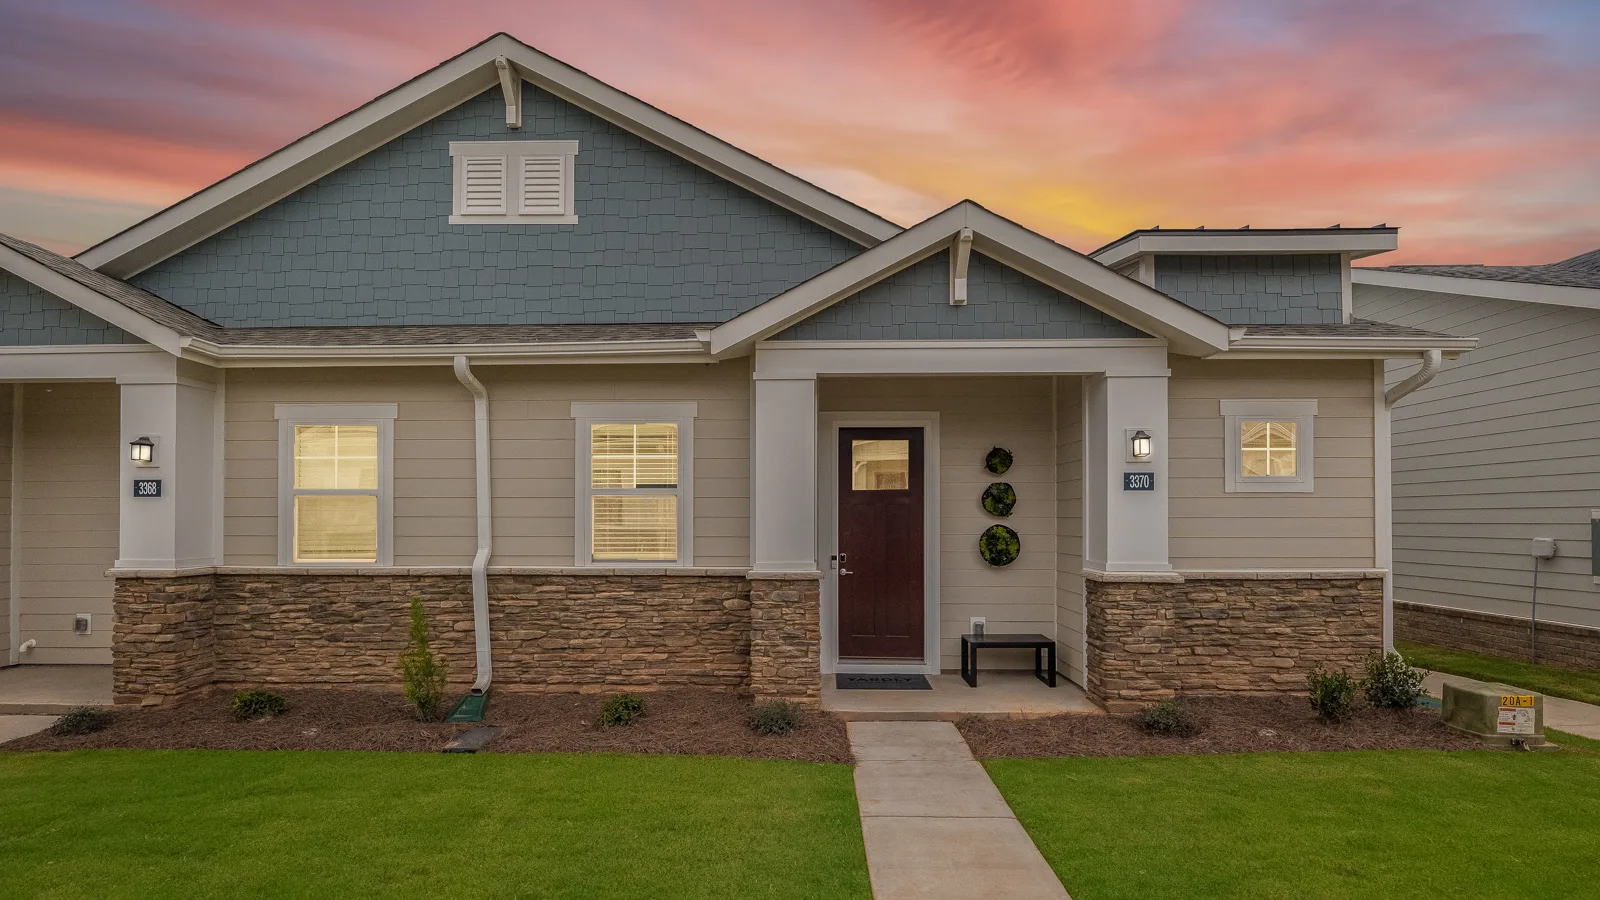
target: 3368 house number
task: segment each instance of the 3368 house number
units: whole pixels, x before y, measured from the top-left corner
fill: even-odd
[[[162,496],[161,479],[134,479],[133,484],[133,496],[137,498],[158,498]]]

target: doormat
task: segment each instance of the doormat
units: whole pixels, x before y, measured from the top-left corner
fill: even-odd
[[[931,690],[931,685],[925,676],[918,674],[836,674],[836,687],[841,690]]]

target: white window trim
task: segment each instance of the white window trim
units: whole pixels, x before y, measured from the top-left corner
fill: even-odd
[[[1314,492],[1314,421],[1317,411],[1317,400],[1221,400],[1221,412],[1225,419],[1225,493],[1266,492]],[[1296,476],[1242,476],[1239,471],[1243,421],[1273,421],[1291,421],[1296,423]]]
[[[694,497],[694,426],[698,405],[694,402],[573,402],[570,413],[575,421],[575,565],[580,567],[627,568],[693,567]],[[677,560],[607,561],[595,562],[592,558],[592,426],[598,424],[675,424],[678,429],[679,465],[677,503],[678,555]]]
[[[453,172],[452,211],[448,224],[575,224],[579,221],[575,211],[575,158],[578,151],[578,142],[573,140],[547,141],[499,141],[449,142]],[[511,211],[519,204],[522,158],[529,156],[545,157],[558,156],[563,158],[564,212],[559,215],[529,215]],[[458,160],[470,156],[496,156],[506,159],[505,203],[507,212],[503,214],[463,214],[465,184],[463,167]]]
[[[397,404],[276,404],[273,411],[278,423],[278,561],[281,566],[320,568],[348,568],[354,566],[393,566],[393,510],[394,490],[393,463],[394,453],[393,424],[398,412]],[[293,536],[294,510],[294,427],[298,425],[374,425],[378,427],[378,533],[377,562],[371,563],[329,562],[298,562],[294,559]]]

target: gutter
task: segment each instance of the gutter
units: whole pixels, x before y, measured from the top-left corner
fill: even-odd
[[[220,344],[201,338],[183,338],[179,351],[205,364],[224,366],[299,365],[401,365],[436,364],[469,354],[481,363],[531,363],[634,362],[641,358],[673,362],[712,362],[705,339],[497,344],[413,345],[266,345]]]
[[[1384,396],[1385,406],[1392,408],[1402,399],[1431,381],[1442,368],[1442,352],[1437,349],[1431,349],[1424,352],[1420,369],[1387,391]]]
[[[477,675],[469,693],[476,695],[486,695],[492,681],[487,576],[488,562],[492,553],[492,529],[489,432],[488,427],[488,393],[473,374],[467,356],[454,356],[453,366],[457,379],[472,393],[474,404],[477,550],[471,568],[471,578]]]

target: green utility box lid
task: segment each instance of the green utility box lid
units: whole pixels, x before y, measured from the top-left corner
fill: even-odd
[[[1444,723],[1461,731],[1504,745],[1519,743],[1532,747],[1545,744],[1543,711],[1544,699],[1542,695],[1504,684],[1488,683],[1468,686],[1447,683],[1443,690],[1442,716]]]

